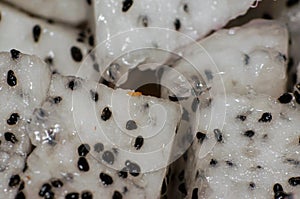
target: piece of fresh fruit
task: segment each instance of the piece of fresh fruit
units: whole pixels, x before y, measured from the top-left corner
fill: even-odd
[[[280,1],[268,0],[264,0],[254,9],[249,10],[249,12],[245,15],[233,20],[229,24],[230,27],[234,26],[238,26],[243,24],[255,18],[259,18],[270,19],[276,20],[286,24],[289,32],[289,56],[288,58],[289,62],[287,70],[288,72],[288,89],[291,91],[296,79],[295,76],[297,66],[300,61],[300,53],[299,55],[300,48],[299,44],[300,40],[300,8],[300,4],[298,0],[286,0]]]
[[[297,198],[300,192],[299,181],[299,130],[299,121],[300,114],[298,108],[295,108],[294,103],[282,104],[276,99],[262,95],[254,95],[242,96],[234,95],[227,95],[226,112],[218,112],[208,125],[210,114],[212,113],[210,108],[203,110],[196,138],[187,154],[186,164],[187,166],[184,171],[186,180],[184,184],[185,190],[188,198]],[[216,108],[224,103],[223,96],[214,96],[212,100],[211,109]],[[206,142],[211,142],[212,140],[216,143],[212,150],[205,153]],[[221,118],[226,115],[224,124],[218,122],[215,118]]]
[[[50,83],[51,74],[48,66],[37,57],[23,54],[14,49],[6,53],[0,53],[0,80],[1,84],[0,101],[1,110],[0,115],[0,126],[0,198],[13,198],[19,188],[22,184],[20,176],[25,165],[26,158],[31,149],[31,144],[26,129],[26,125],[30,120],[32,114],[35,108],[41,105],[42,101],[46,98],[47,91]]]
[[[0,28],[0,51],[8,51],[13,48],[20,50],[24,53],[37,55],[46,62],[54,73],[59,73],[65,75],[76,75],[79,68],[86,56],[89,50],[93,45],[88,45],[89,37],[89,33],[83,32],[73,28],[57,24],[52,24],[43,20],[32,17],[0,2],[0,11],[1,15]],[[90,66],[90,70],[94,71],[92,66]]]
[[[161,52],[140,52],[148,48],[156,49],[158,51],[172,51],[184,45],[192,42],[196,39],[200,39],[213,30],[219,29],[225,25],[229,20],[245,13],[255,0],[246,0],[242,1],[236,0],[219,0],[215,1],[197,0],[192,1],[170,0],[162,2],[158,0],[135,1],[131,0],[96,0],[94,4],[96,24],[96,43],[102,47],[97,48],[99,56],[97,60],[103,73],[107,66],[109,71],[114,71],[108,75],[104,74],[104,78],[108,81],[115,83],[119,78],[119,73],[123,74],[123,70],[127,70],[146,62],[151,64],[156,63],[161,64],[169,56],[165,55]],[[122,55],[123,57],[118,68],[111,64]]]
[[[36,110],[30,125],[30,135],[32,142],[36,147],[28,158],[28,170],[24,173],[25,189],[18,192],[29,198],[52,196],[58,198],[69,198],[81,196],[88,192],[92,194],[94,198],[159,198],[161,186],[170,157],[173,140],[180,117],[180,110],[176,104],[152,97],[143,96],[139,93],[121,89],[113,90],[103,85],[86,81],[75,77],[64,77],[54,74],[47,98],[42,107]]]
[[[33,15],[34,15],[51,20],[58,21],[66,23],[73,25],[79,25],[87,21],[87,18],[89,11],[91,8],[92,0],[63,0],[65,1],[57,0],[42,0],[44,1],[36,0],[3,0],[10,4],[11,4],[28,12]]]
[[[219,93],[236,93],[245,94],[252,92],[267,94],[271,96],[277,97],[285,91],[286,83],[287,49],[288,51],[288,35],[286,27],[282,24],[272,21],[259,19],[242,26],[229,29],[222,29],[195,44],[186,47],[177,51],[182,57],[182,59],[169,62],[171,66],[170,71],[166,70],[162,77],[162,83],[174,93],[162,93],[166,97],[171,96],[175,94],[179,97],[183,97],[200,94],[204,89],[208,88],[211,95]]]

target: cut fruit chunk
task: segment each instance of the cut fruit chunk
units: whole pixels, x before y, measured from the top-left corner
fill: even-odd
[[[244,26],[220,30],[212,35],[196,44],[191,45],[178,51],[183,57],[179,60],[171,61],[172,68],[164,73],[162,79],[162,83],[174,93],[178,97],[184,97],[199,93],[206,89],[210,89],[209,92],[213,95],[217,93],[234,93],[245,94],[251,92],[262,93],[277,97],[285,91],[286,81],[287,49],[288,47],[288,34],[285,26],[274,21],[264,20],[254,20]],[[163,93],[166,98],[173,94]],[[191,85],[194,89],[190,89]],[[207,88],[203,87],[205,84]]]
[[[47,91],[50,83],[51,74],[49,69],[46,64],[36,57],[23,54],[16,50],[11,50],[10,53],[0,53],[0,85],[1,83],[0,102],[1,109],[0,116],[1,117],[0,124],[0,198],[14,198],[15,195],[19,187],[22,183],[20,177],[21,172],[25,166],[25,161],[27,156],[31,149],[31,144],[26,129],[26,125],[29,121],[35,108],[41,105],[42,101],[46,98]]]
[[[50,65],[52,72],[59,73],[65,75],[76,75],[77,72],[81,64],[88,52],[89,45],[87,44],[76,40],[81,39],[79,30],[56,24],[50,24],[42,20],[31,17],[15,9],[0,3],[0,11],[1,15],[0,28],[0,51],[8,51],[13,48],[20,50],[24,53],[37,55],[47,63]]]
[[[299,157],[298,153],[300,149],[299,140],[299,122],[300,112],[291,104],[284,105],[279,103],[278,100],[262,95],[251,95],[247,96],[231,95],[227,96],[226,105],[227,107],[226,112],[217,114],[208,128],[207,124],[207,120],[200,120],[199,129],[199,134],[187,154],[185,173],[185,182],[187,197],[212,198],[276,198],[280,195],[290,198],[299,196],[300,190],[296,184],[294,179],[299,179]],[[216,144],[213,149],[204,156],[200,157],[198,156],[205,148],[205,143],[214,140]],[[211,106],[216,107],[223,104],[224,96],[214,96]],[[226,116],[224,127],[220,126],[215,118],[221,117],[224,113]],[[203,110],[202,115],[204,118],[210,115],[210,110]]]
[[[91,6],[91,0],[63,0],[65,1],[57,0],[42,0],[44,1],[36,0],[3,0],[30,13],[44,18],[56,21],[60,21],[66,23],[74,25],[78,25],[86,21],[89,9]]]
[[[136,51],[147,48],[158,49],[165,51],[172,51],[195,40],[203,37],[211,31],[221,28],[231,19],[245,13],[255,0],[225,0],[209,1],[197,0],[191,1],[173,0],[169,0],[162,2],[158,0],[135,1],[131,0],[96,0],[94,6],[96,26],[96,38],[97,44],[101,44],[98,53],[100,56],[98,60],[103,72],[105,68],[121,55],[129,54],[127,57],[122,59],[121,67],[132,68],[137,66],[146,61],[152,63],[160,63],[160,59],[153,57],[160,56],[162,63],[167,58],[160,55],[154,54],[147,52],[137,55]],[[106,80],[115,83],[116,79],[104,76]],[[129,52],[135,51],[132,56]]]
[[[51,194],[59,198],[64,197],[68,194],[81,194],[86,191],[92,192],[94,198],[113,198],[114,193],[125,198],[159,198],[161,185],[170,159],[172,143],[181,114],[178,105],[159,99],[145,96],[126,90],[113,90],[104,86],[73,77],[64,77],[54,74],[48,98],[40,109],[36,109],[35,114],[30,126],[31,132],[30,136],[33,143],[36,147],[28,159],[28,170],[25,174],[25,189],[21,192],[30,198],[37,197],[46,183],[50,184],[55,179],[60,180],[64,186],[58,188],[53,185],[44,194]]]

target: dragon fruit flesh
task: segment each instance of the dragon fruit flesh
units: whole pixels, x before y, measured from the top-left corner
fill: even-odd
[[[187,154],[187,166],[184,173],[186,181],[184,185],[186,189],[187,198],[296,198],[300,195],[299,182],[299,130],[299,111],[292,100],[289,104],[282,104],[276,99],[262,95],[255,95],[241,96],[233,94],[226,97],[226,112],[219,112],[215,119],[220,118],[222,114],[226,114],[226,118],[223,127],[213,121],[210,126],[211,132],[207,132],[208,127],[206,123],[210,114],[210,110],[203,110],[200,121],[197,137]],[[199,158],[199,154],[203,148],[204,143],[212,139],[216,141],[214,148],[203,157]],[[212,101],[211,107],[217,107],[223,104],[223,97],[215,96]]]
[[[47,98],[41,108],[36,109],[29,128],[31,140],[36,147],[27,160],[28,168],[23,176],[25,189],[19,191],[28,198],[34,198],[40,196],[45,197],[49,195],[59,198],[70,198],[81,195],[90,194],[95,198],[159,198],[161,186],[169,161],[172,144],[176,128],[181,115],[178,105],[151,97],[142,96],[129,90],[113,90],[103,85],[99,85],[79,78],[54,75],[52,81]]]
[[[222,0],[212,1],[196,0],[192,1],[170,0],[163,2],[156,0],[135,1],[131,0],[96,0],[94,4],[95,19],[96,25],[96,42],[99,46],[96,50],[98,64],[102,67],[100,70],[106,80],[116,84],[124,70],[138,66],[145,62],[150,64],[146,67],[153,69],[153,64],[161,64],[171,55],[165,52],[173,51],[181,46],[185,45],[203,37],[211,31],[222,27],[231,19],[245,13],[254,1],[250,0],[239,1],[235,0]],[[152,52],[146,52],[139,54],[137,52],[146,49],[151,49],[165,51],[163,55]],[[114,60],[123,56],[119,68],[115,67]],[[114,72],[113,73],[105,74],[106,69]]]
[[[24,53],[37,55],[47,63],[50,65],[52,72],[67,75],[76,75],[81,64],[88,53],[89,49],[93,47],[93,37],[91,33],[86,33],[76,29],[56,24],[51,24],[43,20],[29,16],[15,9],[1,3],[0,4],[0,11],[1,15],[0,28],[0,51],[8,51],[13,48],[20,50]],[[88,42],[91,36],[92,41]],[[93,67],[90,67],[93,72]]]
[[[37,0],[3,0],[30,13],[44,18],[56,21],[67,23],[73,25],[79,25],[87,21],[88,13],[91,7],[92,1],[90,0],[63,0],[65,1],[57,0],[45,0],[41,1]]]
[[[36,107],[40,106],[46,96],[48,87],[49,87],[51,74],[49,69],[46,64],[36,57],[23,54],[16,50],[11,50],[10,53],[0,53],[0,58],[1,90],[0,94],[1,104],[1,118],[0,125],[1,126],[0,141],[0,198],[13,198],[19,188],[22,184],[20,176],[25,165],[25,161],[28,154],[31,150],[31,144],[26,129],[26,125]]]

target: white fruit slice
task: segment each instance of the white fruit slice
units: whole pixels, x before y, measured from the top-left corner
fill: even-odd
[[[185,48],[178,50],[182,56],[182,60],[176,60],[171,64],[173,68],[169,71],[165,71],[162,80],[163,84],[178,96],[188,96],[192,94],[201,92],[204,88],[198,85],[203,80],[202,84],[210,88],[211,95],[218,93],[236,93],[245,94],[249,92],[253,92],[262,93],[277,97],[285,91],[286,81],[286,74],[285,76],[287,61],[288,37],[287,30],[285,26],[274,21],[264,20],[255,20],[245,25],[229,29],[223,29],[218,31],[207,38]],[[197,81],[193,80],[196,78],[200,79]],[[191,85],[194,89],[190,89]]]
[[[31,125],[31,141],[37,146],[28,159],[28,170],[25,174],[25,188],[23,192],[28,198],[37,197],[45,183],[51,183],[53,178],[62,180],[64,186],[58,189],[53,186],[48,192],[56,197],[61,198],[73,192],[80,194],[86,190],[92,193],[94,198],[113,198],[114,193],[125,198],[159,198],[161,186],[166,171],[165,166],[169,164],[172,144],[175,133],[181,114],[176,104],[152,97],[142,96],[138,93],[119,89],[113,90],[105,86],[72,77],[63,77],[54,75],[49,92],[49,96],[41,108],[36,110]],[[90,152],[85,152],[82,148],[83,143]]]
[[[84,39],[86,40],[89,38],[82,38],[79,30],[57,24],[50,24],[42,20],[31,17],[17,10],[3,4],[0,4],[1,21],[0,22],[0,51],[8,51],[14,48],[28,54],[34,54],[45,60],[51,67],[51,71],[65,75],[76,75],[77,72],[82,62],[88,53],[89,45],[85,42],[76,41]],[[91,71],[94,71],[91,65]]]
[[[259,95],[250,95],[246,96],[232,95],[227,95],[226,106],[226,112],[220,112],[215,116],[218,118],[225,114],[225,121],[223,129],[214,118],[210,127],[213,131],[207,131],[208,127],[204,120],[200,120],[199,130],[197,137],[187,155],[185,174],[186,180],[184,186],[189,199],[192,197],[204,198],[277,198],[292,197],[297,198],[300,192],[299,183],[299,130],[299,123],[300,111],[296,109],[292,103],[286,105],[280,104],[277,100],[267,96]],[[216,144],[204,157],[201,158],[197,155],[204,149],[206,141],[215,140]],[[224,104],[224,96],[214,96],[211,106],[214,107]],[[203,119],[211,114],[209,109],[202,111]],[[283,191],[277,184],[274,192],[273,187],[277,182],[283,187]]]
[[[162,2],[158,0],[135,1],[131,0],[96,0],[94,5],[96,26],[96,43],[102,46],[98,49],[101,56],[98,61],[103,70],[111,63],[120,56],[135,50],[140,50],[144,48],[161,49],[164,51],[172,51],[177,48],[193,41],[193,39],[199,39],[203,37],[211,31],[223,27],[229,20],[245,13],[255,0],[246,0],[242,1],[236,0],[222,0],[212,1],[196,0],[192,1],[170,0]],[[145,52],[140,55],[135,55],[136,51],[133,55],[130,54],[122,60],[121,67],[132,68],[145,62],[160,63],[167,59],[161,55]],[[117,81],[109,77],[104,77],[109,81]],[[158,55],[161,59],[157,58]]]
[[[68,23],[74,25],[78,25],[86,21],[89,10],[91,6],[91,0],[63,0],[65,1],[57,0],[42,0],[44,1],[36,0],[3,0],[32,14],[45,18],[57,21]]]
[[[31,144],[26,129],[26,124],[30,119],[35,108],[41,105],[42,101],[46,98],[47,91],[50,83],[51,74],[47,65],[38,58],[34,56],[29,56],[21,53],[13,49],[10,53],[0,53],[0,82],[1,86],[0,99],[1,112],[0,113],[0,127],[1,131],[0,134],[0,198],[13,198],[21,184],[20,174],[25,166],[25,162],[27,155],[31,149]]]

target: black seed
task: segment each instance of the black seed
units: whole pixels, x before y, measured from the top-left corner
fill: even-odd
[[[75,80],[71,80],[68,84],[68,88],[70,88],[72,90],[76,89],[77,86],[77,82]]]
[[[128,159],[125,163],[125,165],[129,172],[132,176],[136,177],[140,174],[141,170],[139,166],[140,165],[135,164],[137,163],[130,162]]]
[[[194,188],[192,194],[192,199],[198,199],[198,188]]]
[[[79,195],[80,197],[79,193],[75,192],[71,192],[73,193],[68,193],[65,197],[65,199],[79,199]]]
[[[18,192],[15,198],[16,199],[26,199],[25,194],[22,192]]]
[[[46,183],[44,184],[43,184],[39,192],[39,196],[44,197],[46,193],[51,191],[51,185],[47,183]]]
[[[212,166],[216,166],[218,162],[216,159],[211,159],[210,164]]]
[[[54,194],[51,190],[50,192],[48,192],[45,194],[44,199],[54,199]]]
[[[81,194],[81,198],[84,199],[93,199],[93,194],[89,191],[83,191]]]
[[[178,187],[178,190],[183,194],[184,194],[185,197],[187,195],[186,184],[185,183],[181,183]]]
[[[44,60],[44,62],[50,66],[54,65],[53,64],[53,58],[51,57],[46,57]]]
[[[263,168],[259,165],[255,168],[261,169]]]
[[[134,146],[136,149],[137,150],[138,150],[143,146],[144,142],[144,138],[142,136],[138,136],[135,140]]]
[[[112,177],[107,174],[103,173],[102,174],[101,172],[99,176],[101,181],[103,185],[108,186],[106,185],[110,185],[114,182],[113,181]]]
[[[59,96],[52,98],[53,103],[56,104],[60,103],[62,100],[63,99]]]
[[[104,150],[104,145],[101,143],[96,143],[94,146],[94,151],[98,152],[98,153]]]
[[[242,120],[240,121],[245,121],[247,117],[243,115],[238,115],[237,118],[238,119]]]
[[[254,190],[256,186],[254,182],[250,182],[249,185],[250,189],[253,190]]]
[[[101,115],[101,119],[105,121],[109,120],[112,114],[112,113],[108,107],[105,107],[102,111]]]
[[[290,158],[288,158],[284,161],[286,162],[293,165],[298,166],[300,163],[300,161]]]
[[[179,181],[183,181],[184,180],[185,172],[183,169],[179,174],[178,177]]]
[[[87,0],[87,4],[90,5],[92,4],[91,0]]]
[[[94,46],[94,38],[92,34],[90,37],[89,35],[88,41],[90,46]]]
[[[148,17],[146,16],[141,16],[140,18],[141,22],[144,27],[148,27]]]
[[[38,42],[41,32],[41,27],[39,25],[35,25],[33,28],[32,33],[33,33],[33,37],[35,42]]]
[[[199,141],[200,143],[204,143],[203,142],[206,137],[206,135],[205,134],[201,132],[197,132],[196,137]]]
[[[85,156],[89,153],[90,149],[90,146],[87,144],[82,144],[78,147],[77,152],[78,150],[78,155],[81,156]]]
[[[128,192],[128,188],[126,186],[123,188],[123,192],[124,194]]]
[[[183,5],[183,9],[187,14],[189,11],[189,9],[187,4],[185,4]]]
[[[81,50],[77,47],[75,46],[74,45],[71,49],[71,55],[73,59],[75,62],[79,62],[82,61],[83,57]]]
[[[127,12],[129,10],[133,3],[133,0],[124,0],[123,3],[122,11],[125,12]]]
[[[109,151],[105,151],[102,156],[102,159],[107,163],[111,165],[114,163],[114,157],[113,153]]]
[[[300,104],[300,95],[296,90],[294,93],[295,99],[298,104]]]
[[[295,5],[300,2],[298,1],[300,0],[287,0],[286,5],[288,7],[290,7]]]
[[[135,121],[134,120],[131,120],[127,121],[126,125],[126,129],[129,130],[133,130],[137,129],[137,125]]]
[[[222,142],[223,138],[221,131],[218,129],[214,129],[214,133],[215,137],[218,142]]]
[[[204,72],[206,77],[209,81],[213,79],[213,75],[211,70],[207,70],[207,68]]]
[[[249,131],[244,132],[244,136],[251,138],[252,137],[255,135],[255,132],[251,130],[247,130]]]
[[[122,199],[122,194],[120,192],[116,191],[114,191],[112,198],[113,199]]]
[[[273,189],[274,193],[281,192],[283,192],[283,186],[282,188],[281,184],[277,183],[275,185],[274,183]]]
[[[295,186],[300,185],[300,176],[298,177],[293,177],[288,180],[288,182],[291,186]]]
[[[57,179],[51,181],[51,185],[56,188],[61,188],[63,186],[63,182],[61,180]]]
[[[100,72],[99,65],[98,63],[94,63],[93,66],[94,70],[98,72]]]
[[[99,97],[98,93],[92,90],[90,90],[90,94],[93,101],[97,102]]]
[[[164,195],[166,193],[167,189],[167,185],[165,180],[164,179],[162,184],[161,191],[161,195]]]
[[[283,62],[286,62],[287,60],[287,59],[286,55],[279,52],[277,57],[278,57],[279,60]]]
[[[81,157],[78,159],[77,166],[80,171],[86,172],[89,171],[89,166],[88,162],[85,157]]]
[[[290,103],[292,101],[293,97],[290,93],[285,93],[279,97],[278,100],[280,103],[285,104]]]
[[[8,85],[12,87],[17,85],[17,79],[13,71],[11,70],[9,70],[7,74],[7,81]]]
[[[84,39],[82,38],[77,38],[77,40],[75,41],[82,43],[84,42]]]
[[[19,175],[13,175],[10,177],[9,184],[7,184],[11,187],[13,187],[17,186],[20,182],[21,180]]]
[[[122,170],[118,172],[118,176],[125,179],[126,178],[128,177],[127,168],[123,168]]]
[[[265,12],[262,16],[263,20],[264,19],[272,20],[273,18],[270,14],[266,13]]]
[[[259,122],[271,122],[272,118],[272,117],[271,113],[267,112],[263,113],[263,114],[259,120]]]
[[[181,25],[181,23],[179,19],[175,19],[174,24],[175,30],[179,31],[178,30],[180,29]]]
[[[14,144],[17,142],[18,142],[18,141],[14,134],[10,132],[6,132],[4,135],[6,141],[8,141]]]
[[[18,120],[20,117],[18,113],[13,113],[9,116],[11,117],[7,120],[7,124],[9,125],[13,125],[17,124]]]
[[[11,53],[11,58],[15,60],[16,59],[18,59],[20,55],[20,51],[16,50],[17,49],[13,49],[9,52]]]
[[[80,31],[82,32],[79,32],[78,36],[79,34],[79,37],[84,38],[86,37],[86,35],[84,31]]]
[[[183,107],[182,120],[187,121],[189,121],[190,120],[188,111],[184,108]]]
[[[54,24],[54,21],[51,19],[47,19],[47,22],[50,24]]]
[[[233,162],[226,160],[228,161],[225,161],[227,165],[231,167],[235,165],[232,163]]]
[[[247,65],[249,64],[250,59],[249,55],[245,54],[244,55],[244,64]]]
[[[192,103],[191,108],[193,112],[196,112],[199,106],[200,100],[198,98],[194,98],[193,102]]]
[[[25,185],[24,181],[21,181],[20,185],[18,189],[18,191],[22,191],[25,187]]]

